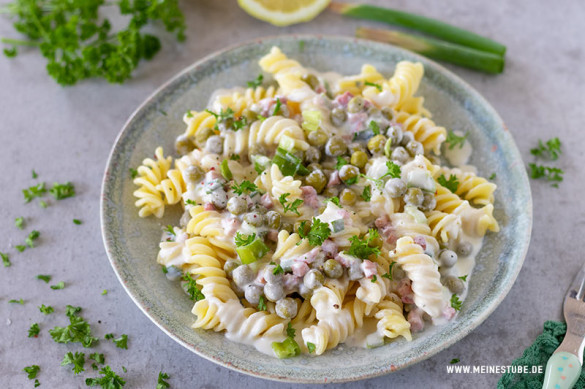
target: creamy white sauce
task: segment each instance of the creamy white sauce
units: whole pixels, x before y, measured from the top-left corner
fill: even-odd
[[[445,144],[443,146],[443,151],[445,157],[451,165],[455,167],[459,167],[467,164],[472,153],[472,147],[470,142],[466,139],[462,147],[456,144],[453,148],[449,148],[449,145]],[[453,131],[458,136],[464,136],[465,134],[460,131]]]

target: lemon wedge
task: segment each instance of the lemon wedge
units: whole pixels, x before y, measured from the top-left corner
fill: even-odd
[[[238,0],[239,6],[252,16],[259,19],[270,23],[277,26],[285,26],[297,23],[310,21],[326,8],[331,0]]]

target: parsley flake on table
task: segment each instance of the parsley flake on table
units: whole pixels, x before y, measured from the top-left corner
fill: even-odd
[[[452,294],[452,296],[450,300],[451,307],[455,309],[456,311],[460,311],[462,306],[462,302],[456,294]]]
[[[306,232],[305,228],[299,228],[298,233],[301,238],[308,238],[310,245],[315,246],[319,246],[331,235],[331,230],[328,223],[325,223],[318,219],[313,217],[311,226],[308,232]],[[307,224],[304,224],[300,227],[303,227]]]
[[[263,75],[261,74],[259,74],[256,79],[247,82],[247,86],[250,88],[256,88],[262,85],[263,79]]]
[[[26,249],[26,246],[24,245],[16,245],[15,248],[17,251],[22,252]]]
[[[496,173],[492,173],[489,178],[489,180],[494,180],[496,177]]]
[[[128,337],[126,334],[122,334],[119,338],[116,338],[112,339],[116,346],[117,347],[123,349],[128,349],[127,343],[128,339]]]
[[[552,187],[558,187],[558,183],[563,181],[563,176],[564,172],[562,169],[534,164],[535,163],[529,163],[530,173],[530,177],[533,179],[539,179],[543,178],[550,182],[553,182]]]
[[[105,389],[121,389],[126,383],[124,379],[116,374],[111,368],[110,366],[104,366],[99,372],[103,377],[87,378],[85,382],[87,386],[100,386]]]
[[[43,196],[46,192],[45,184],[46,183],[42,182],[38,184],[22,190],[25,199],[25,203],[28,203],[34,199],[34,198]]]
[[[54,308],[51,306],[45,306],[43,303],[39,308],[40,312],[44,314],[44,315],[48,315],[54,312]]]
[[[82,80],[90,78],[104,78],[112,83],[121,83],[129,79],[141,60],[151,60],[161,48],[161,39],[143,31],[153,22],[161,23],[167,31],[176,35],[177,40],[181,41],[185,39],[185,19],[176,0],[155,1],[149,0],[138,1],[118,0],[109,1],[95,0],[72,2],[65,0],[41,0],[37,1],[15,0],[2,10],[14,19],[14,28],[28,39],[3,38],[2,42],[12,47],[4,53],[12,57],[17,55],[16,46],[37,47],[47,60],[46,68],[49,75],[62,85],[73,85]],[[118,25],[118,19],[126,21],[126,27],[113,32],[112,25]],[[114,16],[115,24],[104,18],[104,14]],[[118,9],[118,13],[107,11],[112,8]]]
[[[29,379],[35,379],[37,375],[40,370],[40,367],[37,365],[32,365],[24,368],[23,371],[27,373],[28,380]]]
[[[29,338],[38,336],[40,332],[40,328],[38,323],[32,323],[28,331],[28,336]]]
[[[254,184],[247,180],[245,180],[238,184],[234,182],[234,184],[232,188],[236,194],[240,195],[245,194],[251,194],[258,191],[258,187]]]
[[[32,174],[32,178],[35,179],[39,178],[38,177],[38,175],[34,169],[32,169],[31,174]]]
[[[300,199],[296,199],[290,203],[289,204],[286,198],[291,194],[289,193],[284,193],[279,197],[279,201],[283,207],[285,215],[287,211],[288,212],[294,213],[298,216],[300,216],[300,212],[298,211],[298,207],[302,205],[304,201]]]
[[[459,358],[455,358],[451,360],[450,363],[451,364],[455,364],[461,361],[460,360]]]
[[[530,150],[530,153],[536,157],[547,158],[551,160],[557,160],[561,152],[560,147],[561,149],[561,143],[560,138],[557,137],[549,139],[546,143],[539,139],[539,143],[538,147]]]
[[[160,372],[159,372],[156,389],[165,389],[170,388],[170,384],[164,380],[166,380],[170,378],[170,377],[167,373],[163,373],[162,371]]]
[[[66,315],[67,317],[71,317],[77,315],[82,309],[81,307],[77,307],[69,305],[67,305],[66,308]]]
[[[14,303],[22,305],[24,305],[25,301],[21,298],[17,300],[15,299],[13,299],[9,300],[9,303]]]
[[[57,200],[62,200],[71,197],[75,196],[75,189],[71,181],[64,184],[54,183],[53,186],[48,192]]]
[[[371,199],[371,185],[365,185],[361,195],[361,197],[365,202],[369,202]]]
[[[102,297],[103,296],[108,294],[108,290],[106,289],[104,289],[101,293]]]
[[[40,232],[36,230],[33,230],[28,236],[25,240],[26,245],[30,248],[34,248],[34,241],[39,238],[40,234]]]
[[[54,285],[51,285],[50,288],[54,290],[60,290],[65,288],[65,283],[62,281]]]
[[[469,134],[469,132],[467,132],[462,136],[457,136],[453,130],[449,130],[446,138],[445,143],[448,147],[450,150],[456,148],[454,147],[459,146],[459,148],[463,148],[465,141]]]
[[[459,184],[459,182],[456,175],[451,174],[448,180],[442,173],[437,179],[438,183],[445,187],[446,188],[453,193],[457,191]]]
[[[41,208],[47,208],[48,204],[45,201],[41,200],[40,202],[39,200],[39,206],[40,204]]]
[[[78,374],[86,370],[84,368],[85,362],[85,354],[81,352],[75,352],[75,355],[71,352],[67,352],[64,357],[61,363],[61,366],[73,365],[72,371],[76,374]]]
[[[11,266],[11,262],[9,258],[9,255],[5,253],[0,252],[0,256],[2,260],[2,262],[4,267],[8,267]]]
[[[104,354],[95,352],[89,355],[89,359],[93,360],[97,363],[99,364],[103,364],[105,363],[105,359]]]
[[[22,230],[24,227],[24,218],[22,217],[19,217],[15,218],[15,225],[18,229]]]
[[[375,229],[370,229],[366,237],[360,239],[358,236],[353,236],[349,239],[350,243],[350,247],[347,251],[347,254],[351,255],[364,260],[369,258],[370,255],[380,255],[380,249],[373,244],[374,240],[378,238],[380,233]]]
[[[73,219],[73,223],[77,225],[81,225],[82,223],[82,221],[78,219]]]
[[[201,290],[189,273],[184,273],[183,277],[183,281],[185,281],[184,289],[191,298],[191,300],[195,302],[198,301],[203,300],[205,297],[201,291]]]
[[[48,332],[56,343],[81,343],[83,347],[87,348],[92,347],[93,344],[99,340],[91,335],[91,329],[89,324],[81,317],[77,315],[82,308],[67,305],[66,314],[69,318],[70,324],[65,327],[55,327]]]

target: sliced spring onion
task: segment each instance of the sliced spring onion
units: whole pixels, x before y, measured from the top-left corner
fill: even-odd
[[[220,166],[220,171],[222,175],[225,179],[229,181],[230,180],[233,178],[233,175],[229,167],[227,158],[224,160],[223,160]]]
[[[493,74],[501,73],[504,69],[505,61],[503,55],[482,51],[452,43],[446,42],[431,38],[425,38],[395,31],[387,30],[372,29],[360,27],[356,31],[356,36],[359,37],[396,45],[431,58],[448,62],[461,66]]]
[[[392,9],[379,7],[363,4],[350,4],[333,2],[330,6],[330,9],[343,15],[347,16],[378,21],[419,31],[436,37],[448,42],[483,51],[493,53],[502,56],[506,53],[506,46],[498,42],[461,28],[430,18]]]
[[[287,135],[286,134],[281,136],[278,147],[283,149],[289,152],[293,152],[295,145],[295,140]]]
[[[340,231],[344,230],[344,221],[343,219],[339,219],[331,222],[332,228],[334,233],[340,232]]]
[[[237,253],[241,260],[242,264],[250,264],[255,262],[263,257],[268,253],[269,249],[262,240],[257,239],[247,245],[236,248]]]
[[[313,131],[318,130],[321,122],[321,112],[317,110],[306,110],[302,112],[303,119],[302,128],[306,131]]]
[[[300,355],[301,351],[299,346],[295,340],[289,337],[284,340],[285,341],[279,342],[272,342],[272,348],[276,356],[280,359],[284,359]]]
[[[277,150],[272,162],[278,166],[284,176],[293,176],[296,174],[304,176],[309,174],[309,170],[302,164],[302,160],[297,157],[291,153],[279,147]]]

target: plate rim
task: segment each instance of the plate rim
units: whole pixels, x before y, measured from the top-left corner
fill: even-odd
[[[250,376],[279,382],[316,384],[349,382],[363,380],[381,376],[412,366],[445,350],[468,335],[487,319],[504,300],[515,283],[525,261],[529,247],[533,225],[533,206],[531,189],[526,171],[522,170],[523,183],[527,190],[527,224],[522,241],[522,250],[519,254],[520,259],[512,273],[508,272],[509,281],[505,283],[494,301],[476,316],[474,321],[470,322],[453,336],[433,346],[426,352],[397,367],[389,363],[387,368],[359,376],[351,376],[340,378],[323,378],[325,379],[273,375],[245,369],[203,352],[176,335],[148,310],[137,292],[131,289],[119,268],[110,243],[112,234],[106,227],[106,194],[113,161],[120,145],[120,141],[130,130],[130,125],[143,109],[155,100],[157,96],[170,87],[173,83],[203,64],[221,55],[236,49],[272,40],[285,39],[301,40],[306,39],[343,41],[347,43],[377,46],[383,49],[389,46],[394,50],[415,58],[424,64],[430,63],[442,73],[453,79],[476,98],[488,112],[490,116],[499,122],[504,130],[510,137],[514,156],[523,161],[521,154],[512,136],[500,115],[484,96],[463,79],[449,69],[429,58],[393,45],[354,37],[324,34],[280,34],[260,37],[233,44],[219,50],[214,51],[189,65],[171,77],[149,95],[132,113],[125,122],[115,139],[107,159],[100,192],[100,219],[102,239],[109,262],[121,285],[134,303],[155,325],[172,339],[190,351],[203,358],[227,368]]]

